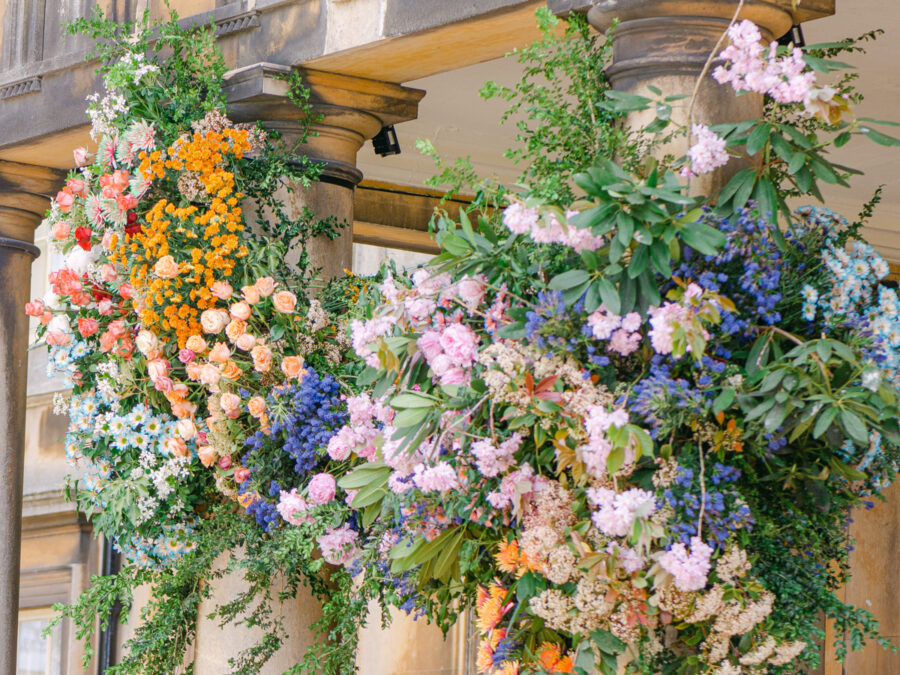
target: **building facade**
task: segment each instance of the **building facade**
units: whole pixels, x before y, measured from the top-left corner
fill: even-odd
[[[289,69],[299,69],[311,91],[311,103],[322,116],[304,152],[326,163],[323,182],[297,195],[301,204],[352,223],[352,232],[315,253],[317,264],[333,275],[348,267],[365,274],[389,256],[405,266],[420,262],[436,249],[427,234],[428,219],[441,196],[423,184],[434,171],[431,160],[415,151],[416,138],[430,138],[443,156],[469,156],[475,169],[512,185],[520,170],[502,157],[513,141],[513,126],[497,127],[502,105],[480,101],[476,91],[487,78],[514,83],[521,68],[504,54],[537,38],[534,10],[546,4],[557,13],[585,12],[598,31],[621,19],[611,78],[617,88],[640,92],[650,85],[678,94],[691,86],[738,4],[737,0],[395,0],[171,0],[184,22],[215,23],[229,69],[228,95],[235,119],[276,124],[289,131],[294,120],[284,117],[285,85],[277,76]],[[0,539],[8,543],[0,559],[0,672],[61,674],[102,671],[128,633],[127,625],[102,645],[87,671],[80,666],[82,649],[65,623],[48,640],[39,636],[54,603],[75,599],[93,575],[108,570],[108,553],[64,497],[66,419],[52,414],[52,397],[62,384],[45,376],[45,356],[40,350],[26,351],[30,330],[21,308],[29,298],[43,295],[46,274],[56,266],[40,223],[50,195],[72,164],[71,148],[85,144],[89,132],[84,98],[99,88],[85,37],[63,36],[64,24],[99,7],[119,21],[166,14],[163,1],[149,0],[0,0],[0,318],[0,422],[8,431],[0,437],[0,454],[13,487],[1,493]],[[900,108],[900,81],[895,74],[900,7],[877,0],[857,0],[851,6],[829,0],[751,0],[743,12],[776,38],[802,22],[808,43],[829,41],[883,27],[887,34],[857,60],[866,116],[890,120]],[[473,673],[465,620],[444,641],[437,630],[398,616],[391,630],[366,629],[358,662],[362,673]],[[880,532],[856,552],[856,577],[844,593],[858,604],[870,604],[886,636],[900,638],[900,596],[889,573],[900,530],[900,499],[890,500],[852,524],[857,533]],[[826,193],[829,207],[853,217],[879,184],[887,184],[885,199],[866,234],[899,273],[900,263],[900,157],[890,149],[870,145],[849,147],[839,161],[866,171],[853,189]],[[239,631],[201,624],[193,653],[196,673],[223,674],[229,648],[241,646]],[[710,85],[702,89],[698,117],[705,122],[729,121],[752,115],[761,102],[733,96]],[[315,608],[302,597],[283,610],[295,619],[295,644],[280,654],[271,672],[281,672],[305,647],[304,627]],[[900,673],[900,659],[874,647],[850,658],[845,673]],[[395,127],[403,153],[386,157],[376,154],[369,140],[386,127]],[[827,647],[824,673],[841,673]],[[232,590],[226,581],[217,592],[224,600]],[[18,671],[8,660],[18,651]],[[14,488],[21,475],[24,492]]]

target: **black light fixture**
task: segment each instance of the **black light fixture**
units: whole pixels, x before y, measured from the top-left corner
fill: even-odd
[[[792,26],[790,30],[778,40],[778,45],[786,47],[792,45],[799,48],[805,47],[806,45],[801,25],[797,24],[797,25]]]
[[[395,129],[393,125],[389,125],[382,128],[378,134],[372,140],[374,150],[376,154],[383,157],[400,154],[401,150]]]

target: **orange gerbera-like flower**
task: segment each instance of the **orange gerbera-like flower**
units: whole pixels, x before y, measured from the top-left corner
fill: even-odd
[[[546,642],[541,645],[538,655],[538,662],[541,667],[549,673],[572,673],[574,669],[574,665],[570,656],[562,654],[561,646],[553,643]]]
[[[500,542],[498,545],[498,552],[494,555],[498,568],[502,571],[509,574],[514,574],[517,578],[522,576],[529,571],[537,571],[537,569],[533,564],[525,553],[521,551],[517,539],[510,542]]]
[[[493,630],[513,605],[512,602],[504,603],[508,590],[496,584],[492,584],[489,590],[479,586],[476,606],[477,624],[480,634],[486,634]]]

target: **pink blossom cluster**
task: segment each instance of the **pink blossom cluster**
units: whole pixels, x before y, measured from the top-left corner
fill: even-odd
[[[388,336],[397,320],[390,316],[380,316],[366,321],[358,320],[353,320],[350,325],[352,344],[357,355],[365,361],[368,366],[378,368],[380,363],[376,352],[372,351],[371,346],[381,337]]]
[[[616,542],[610,542],[606,549],[607,552],[616,556],[616,560],[620,567],[622,567],[627,574],[632,574],[642,569],[647,561],[635,550],[629,547],[621,545]]]
[[[520,468],[508,474],[502,479],[498,490],[490,492],[486,495],[486,499],[495,509],[505,509],[518,503],[533,492],[540,489],[546,485],[546,479],[541,476],[535,476],[531,465],[525,464]]]
[[[358,532],[350,528],[349,524],[345,524],[338,528],[331,529],[318,538],[318,544],[324,558],[329,564],[346,566],[353,562],[359,554],[359,549],[357,545]]]
[[[675,544],[659,558],[659,563],[662,568],[674,577],[674,584],[679,590],[687,592],[701,590],[706,584],[710,568],[710,559],[713,552],[712,548],[702,541],[700,537],[695,536],[691,538],[690,550],[681,542]]]
[[[357,455],[371,461],[375,459],[377,437],[383,432],[376,424],[389,424],[393,411],[381,401],[373,401],[366,393],[346,399],[350,419],[348,424],[343,426],[329,441],[327,448],[327,452],[330,458],[336,461],[345,461],[354,450]]]
[[[612,537],[622,537],[630,535],[635,520],[645,518],[656,510],[655,494],[635,487],[623,492],[618,493],[609,488],[590,488],[586,492],[591,502],[599,508],[592,514],[592,522],[602,533]]]
[[[757,26],[747,19],[730,27],[728,33],[732,43],[718,55],[728,64],[717,67],[712,76],[721,84],[730,84],[736,92],[746,91],[769,95],[776,101],[782,103],[802,103],[809,99],[816,80],[815,73],[806,69],[802,51],[796,47],[789,56],[777,57],[777,42],[772,42],[767,50],[762,44],[762,36]]]
[[[648,310],[650,318],[651,329],[649,333],[653,349],[660,354],[674,354],[674,337],[676,329],[681,328],[686,333],[696,330],[700,330],[704,340],[708,340],[710,334],[698,324],[696,320],[695,309],[698,305],[704,293],[704,289],[695,283],[691,283],[687,287],[680,302],[668,302],[660,307],[653,307]],[[692,352],[690,341],[686,341],[685,352]]]
[[[438,492],[442,493],[459,488],[460,482],[455,469],[448,462],[440,461],[431,466],[420,464],[415,467],[413,477],[414,484],[422,493]]]
[[[467,384],[471,378],[471,368],[477,353],[478,335],[469,327],[461,323],[452,323],[439,330],[427,330],[419,337],[417,344],[428,364],[442,385],[453,384]]]
[[[607,473],[606,462],[612,450],[612,445],[607,437],[607,431],[612,427],[622,428],[629,422],[628,414],[623,407],[608,413],[603,406],[591,406],[587,411],[585,419],[585,428],[588,434],[588,441],[581,449],[582,460],[589,475],[598,479],[605,477]],[[626,465],[634,462],[634,452],[630,449],[626,454]]]
[[[694,124],[691,131],[698,141],[688,150],[687,155],[689,162],[681,171],[682,177],[687,178],[708,173],[726,164],[729,160],[730,156],[726,148],[726,141],[704,124]]]
[[[559,244],[571,247],[578,252],[589,250],[594,251],[604,246],[604,238],[593,235],[589,229],[576,227],[572,225],[564,227],[556,216],[552,214],[547,218],[548,222],[542,225],[539,211],[534,208],[527,207],[520,202],[515,202],[504,210],[503,219],[504,224],[513,234],[528,235],[535,242],[541,244]],[[579,214],[579,211],[567,211],[565,215],[567,220]]]
[[[587,322],[592,331],[594,337],[601,340],[610,340],[606,348],[610,351],[626,357],[638,349],[642,337],[639,332],[642,322],[640,314],[633,312],[620,316],[609,311],[606,306],[602,305],[588,317]]]
[[[476,441],[471,446],[471,451],[476,459],[476,466],[481,474],[486,477],[493,478],[510,469],[515,463],[514,456],[521,446],[523,439],[522,434],[516,433],[496,446],[492,440],[487,438]]]

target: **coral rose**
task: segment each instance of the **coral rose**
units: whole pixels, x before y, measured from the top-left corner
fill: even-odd
[[[179,273],[179,268],[173,257],[170,255],[165,255],[156,262],[154,266],[154,273],[161,278],[165,279],[169,279],[177,277]]]
[[[227,362],[231,355],[230,349],[228,347],[224,342],[217,342],[213,347],[208,356],[208,359],[212,362],[223,364]]]
[[[239,349],[244,351],[248,351],[253,348],[256,343],[256,338],[252,335],[248,333],[243,333],[245,334],[239,336],[235,342],[235,346]]]
[[[237,320],[246,321],[250,316],[252,311],[250,306],[247,302],[241,301],[231,305],[229,312],[232,318]]]
[[[243,372],[239,366],[233,360],[229,360],[223,367],[222,372],[223,377],[229,380],[234,381],[240,378]]]
[[[81,317],[77,319],[78,330],[82,337],[88,337],[96,333],[99,329],[99,322],[93,318],[83,318]]]
[[[274,280],[270,277],[261,277],[256,281],[254,285],[260,296],[265,297],[269,297],[274,291],[276,284]]]
[[[45,335],[45,340],[47,344],[52,346],[56,345],[61,346],[67,344],[70,340],[70,335],[61,331],[48,331]]]
[[[71,231],[69,223],[65,220],[54,222],[51,228],[51,235],[57,240],[61,240],[67,238]]]
[[[209,445],[205,445],[198,447],[197,452],[199,458],[204,467],[211,468],[215,463],[218,455],[215,449]]]
[[[265,400],[259,396],[254,396],[249,400],[247,405],[249,413],[255,418],[260,418],[265,412],[266,407]]]
[[[253,358],[254,368],[258,372],[267,372],[271,369],[272,353],[267,346],[259,344],[251,350],[251,357]]]
[[[44,308],[43,303],[39,300],[34,300],[34,301],[26,303],[25,307],[25,311],[26,315],[33,317],[39,317],[43,314]]]
[[[290,291],[279,291],[272,296],[274,306],[276,310],[282,313],[292,313],[297,303],[297,297]]]
[[[246,322],[237,319],[233,319],[226,325],[225,331],[228,338],[234,343],[239,337],[245,333],[247,325]]]
[[[66,191],[57,192],[56,201],[61,211],[65,213],[70,210],[74,202],[74,195]]]
[[[281,369],[287,377],[292,379],[300,377],[303,369],[303,359],[296,356],[287,356],[282,360]]]
[[[210,288],[210,292],[216,297],[222,300],[227,300],[233,295],[233,288],[228,282],[222,281],[215,281]]]
[[[201,315],[200,320],[201,326],[204,332],[208,334],[215,334],[221,332],[229,322],[229,317],[227,313],[221,310],[205,310]]]

